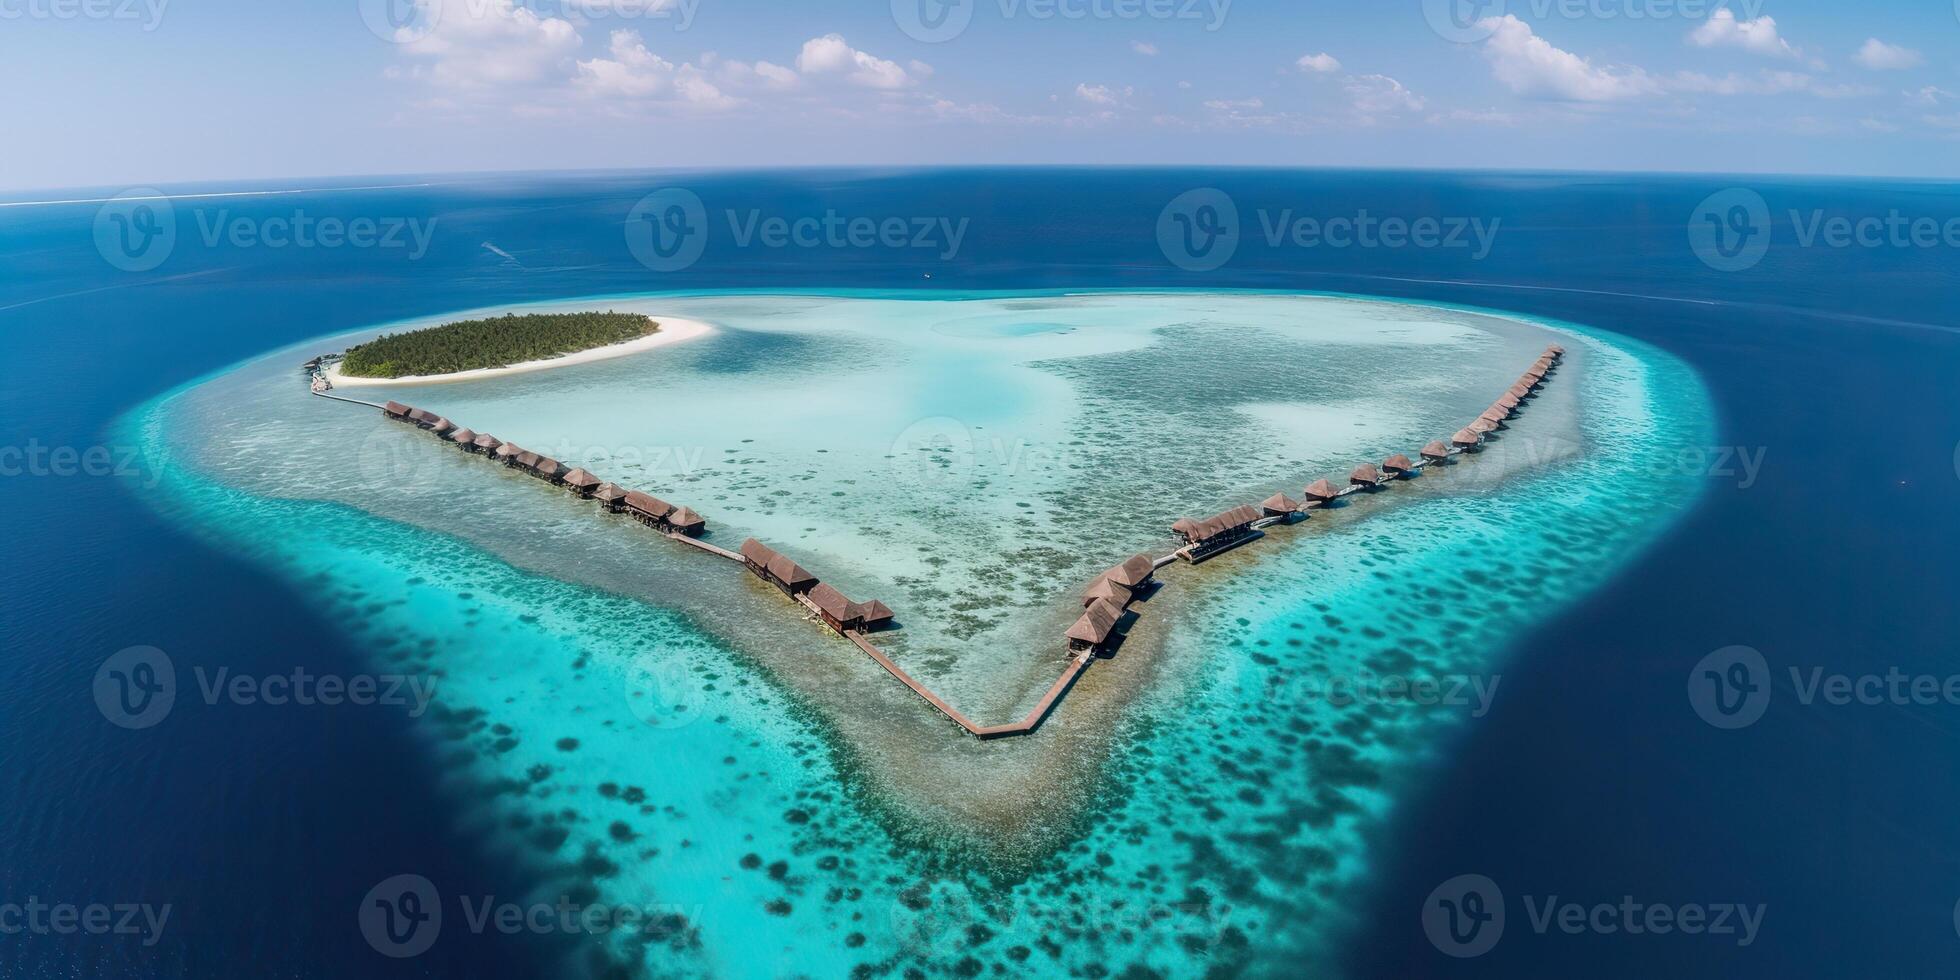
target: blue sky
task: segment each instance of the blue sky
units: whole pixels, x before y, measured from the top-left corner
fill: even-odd
[[[1914,0],[1874,4],[1796,0],[1373,0],[526,0],[299,0],[0,0],[1,74],[15,96],[0,106],[10,152],[0,156],[0,188],[26,189],[305,176],[519,169],[961,163],[1216,164],[1715,171],[1960,176],[1960,1]]]

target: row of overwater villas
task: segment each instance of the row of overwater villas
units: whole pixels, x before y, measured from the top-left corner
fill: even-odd
[[[815,608],[825,624],[840,634],[850,630],[871,631],[890,625],[894,614],[882,601],[855,602],[784,555],[751,537],[744,541],[738,551],[746,568],[760,579],[773,585],[790,597],[806,601]]]
[[[1351,472],[1346,486],[1338,486],[1324,477],[1305,487],[1301,501],[1278,492],[1255,507],[1243,504],[1206,519],[1182,518],[1170,528],[1188,545],[1179,552],[1187,561],[1197,562],[1252,539],[1255,535],[1255,523],[1267,519],[1281,519],[1325,505],[1341,496],[1381,486],[1455,454],[1477,451],[1488,434],[1497,430],[1520,409],[1521,403],[1537,391],[1565,353],[1563,346],[1550,344],[1528,370],[1478,418],[1446,440],[1433,440],[1418,451],[1423,462],[1415,462],[1405,454],[1394,454],[1378,464],[1362,463]]]
[[[673,505],[649,494],[628,490],[600,479],[583,468],[569,468],[555,459],[523,449],[515,443],[503,442],[486,433],[479,434],[428,411],[389,400],[382,410],[389,418],[416,425],[472,453],[485,455],[555,486],[565,487],[581,498],[597,500],[609,513],[623,513],[657,530],[697,536],[706,530],[706,519],[688,507]]]

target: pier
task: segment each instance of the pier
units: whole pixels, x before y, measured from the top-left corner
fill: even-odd
[[[1402,452],[1356,466],[1343,484],[1322,477],[1307,485],[1297,500],[1281,490],[1257,505],[1240,505],[1204,519],[1182,518],[1169,526],[1185,545],[1159,558],[1139,553],[1099,574],[1082,593],[1083,612],[1064,634],[1069,663],[1035,706],[1017,722],[988,726],[978,724],[899,666],[869,638],[879,630],[893,628],[892,610],[879,600],[856,602],[776,550],[751,537],[735,552],[701,539],[708,520],[689,508],[607,482],[588,472],[461,427],[440,415],[392,401],[382,404],[336,395],[317,358],[306,365],[312,395],[376,409],[389,419],[418,427],[469,452],[527,473],[578,498],[596,500],[602,513],[625,515],[665,537],[715,557],[739,563],[760,580],[778,589],[811,618],[850,642],[906,687],[973,737],[984,740],[1027,735],[1040,727],[1094,659],[1111,654],[1121,636],[1118,627],[1140,596],[1162,586],[1155,574],[1181,561],[1191,565],[1263,539],[1267,531],[1304,522],[1312,512],[1353,494],[1378,492],[1425,469],[1480,450],[1487,437],[1518,415],[1560,365],[1565,348],[1553,343],[1488,409],[1453,435],[1424,444],[1414,460]]]

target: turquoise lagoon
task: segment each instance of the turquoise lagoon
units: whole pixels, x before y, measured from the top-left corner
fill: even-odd
[[[1571,360],[1528,413],[1480,456],[1336,509],[1199,569],[1174,569],[1116,657],[1096,664],[1039,734],[986,745],[965,737],[857,653],[733,570],[364,410],[307,396],[297,362],[383,328],[279,352],[174,392],[130,417],[151,449],[173,459],[158,506],[314,595],[372,649],[376,667],[436,675],[438,705],[423,721],[430,752],[443,759],[461,823],[490,859],[530,870],[535,893],[499,899],[644,909],[652,926],[574,937],[566,969],[723,976],[1080,971],[1084,975],[1272,974],[1301,960],[1336,966],[1345,899],[1363,886],[1396,806],[1481,707],[1391,696],[1328,698],[1328,683],[1399,677],[1494,684],[1551,652],[1518,648],[1532,624],[1604,580],[1697,495],[1675,454],[1710,441],[1711,407],[1691,369],[1649,346],[1573,324],[1343,295],[1177,293],[641,295],[539,305],[639,309],[713,322],[715,335],[634,357],[490,381],[385,392],[705,512],[722,544],[761,536],[858,598],[882,597],[900,613],[892,655],[985,723],[1018,717],[1055,675],[1075,589],[1099,568],[1136,551],[1163,552],[1170,520],[1302,485],[1453,431],[1502,391],[1553,335],[1572,349]],[[455,895],[441,942],[468,942]]]

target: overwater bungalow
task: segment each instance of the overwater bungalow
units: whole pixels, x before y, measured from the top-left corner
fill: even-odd
[[[1475,432],[1481,435],[1486,435],[1494,431],[1498,428],[1498,424],[1487,419],[1480,418],[1470,423],[1468,427],[1471,431]]]
[[[549,457],[538,456],[530,468],[532,474],[554,485],[562,485],[568,470],[563,464]]]
[[[672,505],[654,496],[638,491],[627,491],[623,497],[622,506],[625,513],[649,527],[659,528],[674,509]]]
[[[1127,605],[1133,598],[1131,590],[1111,580],[1105,575],[1097,578],[1084,592],[1081,597],[1082,605],[1087,606],[1098,600],[1107,600],[1120,606]]]
[[[1331,501],[1340,495],[1340,489],[1325,478],[1321,478],[1304,488],[1303,495],[1310,500],[1321,503],[1325,503]]]
[[[507,466],[514,467],[521,465],[519,461],[522,456],[526,455],[527,451],[515,443],[507,442],[499,446],[492,454],[493,458],[502,462]]]
[[[526,450],[521,450],[507,461],[514,468],[527,472],[532,472],[540,457],[537,453]]]
[[[1546,352],[1556,357],[1562,357],[1565,352],[1565,347],[1555,343],[1550,345],[1546,348]]]
[[[582,498],[591,498],[596,492],[602,481],[597,477],[583,468],[575,468],[564,475],[562,481],[565,486]]]
[[[667,516],[667,523],[672,530],[688,536],[697,536],[706,529],[706,519],[689,508],[682,506],[675,509]]]
[[[1283,517],[1302,510],[1300,503],[1287,496],[1282,491],[1271,496],[1260,504],[1265,517]]]
[[[1374,463],[1363,463],[1354,468],[1350,475],[1350,485],[1372,488],[1380,485],[1384,480],[1381,471]]]
[[[1103,599],[1090,604],[1081,616],[1066,632],[1069,650],[1076,653],[1103,650],[1112,636],[1116,625],[1123,614],[1122,608]]]
[[[1521,402],[1521,396],[1508,392],[1499,397],[1493,405],[1510,411],[1515,410]]]
[[[1446,459],[1450,454],[1450,448],[1443,440],[1437,439],[1426,444],[1418,453],[1427,461],[1434,462]]]
[[[860,629],[866,631],[874,631],[890,625],[894,618],[894,612],[878,599],[857,604],[855,611],[860,623]]]
[[[817,585],[819,579],[783,554],[776,553],[766,567],[767,579],[788,595],[795,596],[808,591]]]
[[[1482,435],[1470,428],[1459,429],[1451,438],[1451,444],[1459,449],[1467,451],[1473,450],[1480,446],[1482,441]]]
[[[486,433],[479,433],[468,448],[473,452],[486,453],[491,453],[498,449],[503,444],[495,437]]]
[[[1510,417],[1510,413],[1506,410],[1497,406],[1493,406],[1480,415],[1479,420],[1491,422],[1495,426],[1499,426]]]
[[[1382,464],[1382,470],[1391,478],[1403,476],[1416,470],[1416,464],[1405,454],[1397,453],[1384,460]]]
[[[1532,390],[1530,385],[1521,380],[1510,388],[1506,393],[1507,397],[1515,397],[1520,403],[1526,398],[1530,396]]]
[[[775,551],[751,536],[744,540],[738,551],[749,571],[760,578],[767,578],[768,563],[778,555]]]
[[[415,410],[410,407],[390,399],[383,407],[384,416],[399,421],[408,421],[411,413]]]
[[[1182,553],[1187,561],[1196,562],[1242,543],[1255,535],[1251,525],[1262,517],[1260,510],[1248,505],[1240,505],[1189,526],[1180,533],[1189,545]]]
[[[609,512],[618,513],[622,508],[627,491],[612,482],[603,482],[597,487],[592,496],[597,501]]]
[[[822,621],[840,634],[846,630],[859,628],[860,622],[855,613],[857,604],[829,584],[820,582],[809,589],[808,597],[817,610]]]
[[[1148,555],[1136,554],[1104,572],[1102,576],[1133,592],[1141,589],[1151,581],[1154,575],[1155,563]]]

